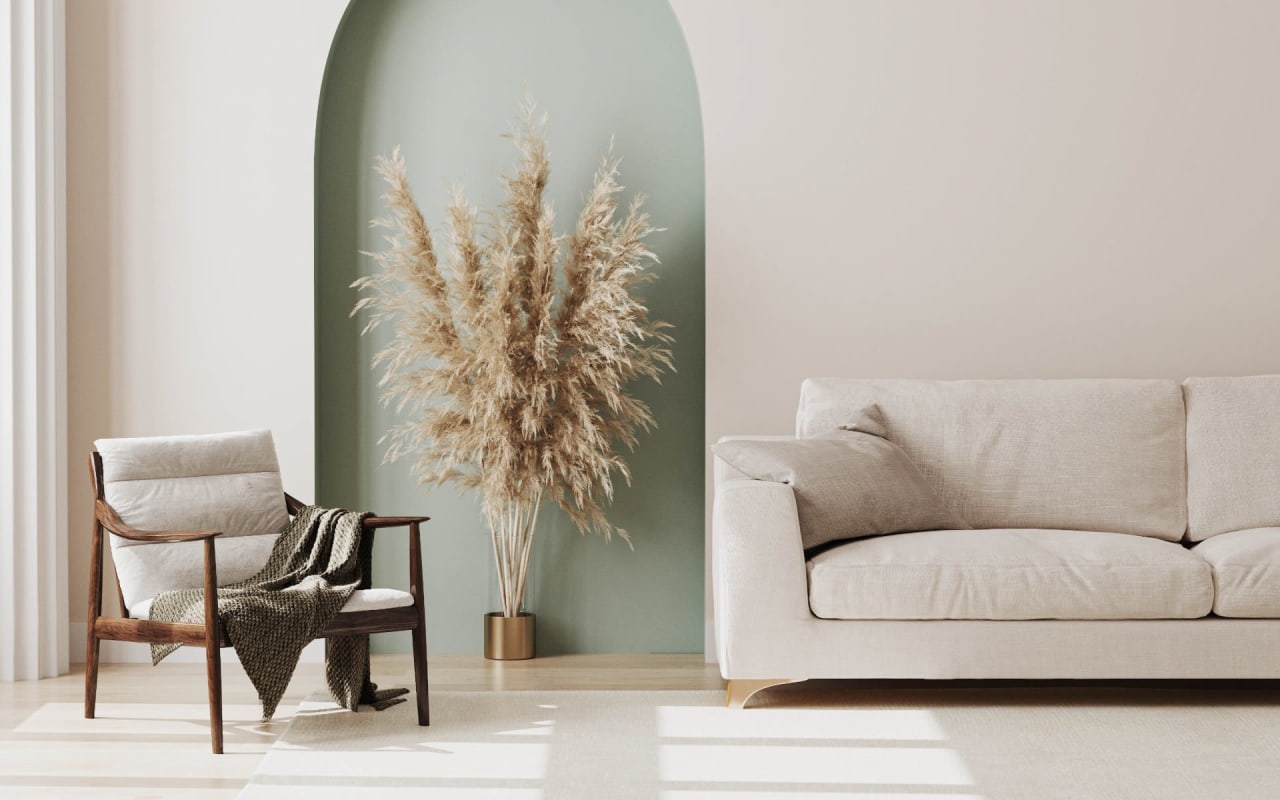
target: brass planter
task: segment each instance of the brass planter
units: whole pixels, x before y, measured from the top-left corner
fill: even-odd
[[[490,612],[485,615],[484,624],[484,654],[487,659],[496,660],[522,660],[534,658],[534,644],[535,614],[522,612],[517,617],[505,617],[499,612]]]

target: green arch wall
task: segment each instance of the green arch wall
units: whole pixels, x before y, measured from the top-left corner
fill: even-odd
[[[418,203],[435,229],[440,231],[447,188],[460,182],[480,208],[492,207],[500,194],[498,174],[511,165],[514,149],[502,138],[527,91],[550,116],[551,199],[562,222],[575,219],[592,172],[613,135],[628,192],[646,193],[655,224],[668,229],[651,240],[663,263],[645,293],[654,316],[675,323],[677,374],[638,390],[655,408],[659,426],[632,455],[633,486],[619,491],[610,518],[632,533],[636,549],[579,535],[554,508],[540,522],[526,606],[538,614],[538,652],[701,652],[703,648],[704,502],[704,272],[703,151],[700,112],[693,68],[675,14],[663,0],[354,0],[334,40],[321,97],[316,144],[316,342],[317,502],[389,513],[429,513],[424,545],[429,647],[435,653],[475,653],[481,650],[481,615],[497,606],[488,535],[475,500],[449,487],[426,492],[413,484],[406,464],[382,465],[378,439],[394,418],[379,406],[369,358],[382,340],[358,337],[359,324],[346,316],[357,297],[348,284],[374,266],[357,252],[379,246],[366,222],[381,213],[379,183],[371,168],[374,157],[401,145]],[[376,550],[375,575],[384,585],[408,585],[401,533],[390,532]],[[374,641],[377,650],[407,650],[407,636]]]

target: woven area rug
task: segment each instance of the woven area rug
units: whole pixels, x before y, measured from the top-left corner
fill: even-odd
[[[855,690],[804,683],[762,694],[763,706],[736,712],[723,707],[723,693],[710,691],[433,692],[431,728],[416,727],[412,702],[381,712],[346,713],[324,699],[306,700],[289,729],[268,752],[240,799],[395,800],[401,798],[522,799],[800,800],[804,798],[875,800],[1126,800],[1144,798],[1176,800],[1280,797],[1280,693],[1273,690],[1104,688],[898,689]]]

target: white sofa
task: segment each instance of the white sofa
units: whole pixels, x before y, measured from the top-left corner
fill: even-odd
[[[804,382],[797,419],[797,438],[819,437],[848,424],[867,408],[878,406],[889,440],[903,450],[946,504],[974,529],[900,533],[853,540],[805,554],[793,486],[746,476],[716,457],[712,537],[714,605],[718,660],[732,706],[769,685],[813,678],[902,679],[1280,679],[1280,376],[1167,380],[940,381],[815,379]]]

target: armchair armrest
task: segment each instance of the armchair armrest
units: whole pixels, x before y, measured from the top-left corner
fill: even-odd
[[[422,516],[406,516],[388,517],[372,516],[365,519],[364,526],[367,529],[376,529],[398,527],[403,527],[424,522],[429,521],[430,517]]]
[[[95,516],[103,528],[116,535],[128,540],[149,543],[171,543],[210,540],[222,534],[217,531],[151,531],[134,528],[123,521],[118,514],[105,500],[96,499],[94,505]]]
[[[404,516],[386,517],[375,515],[365,519],[364,527],[369,530],[406,526],[427,521],[431,518],[424,516]],[[284,495],[287,510],[290,515],[295,515],[307,505],[287,492]]]

